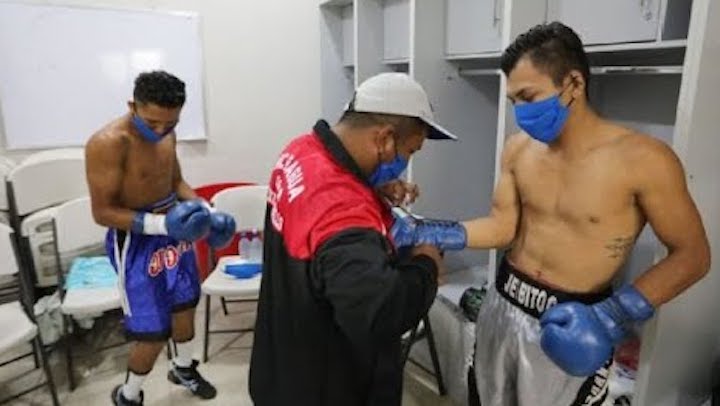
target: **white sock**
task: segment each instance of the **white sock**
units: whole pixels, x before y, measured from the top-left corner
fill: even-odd
[[[129,400],[138,401],[140,396],[141,387],[148,374],[143,375],[139,375],[132,372],[133,371],[128,371],[126,382],[122,389],[122,393],[125,398]]]
[[[173,361],[176,366],[182,368],[187,368],[192,365],[194,348],[193,341],[191,340],[186,342],[180,343],[175,342],[176,348],[176,355]]]

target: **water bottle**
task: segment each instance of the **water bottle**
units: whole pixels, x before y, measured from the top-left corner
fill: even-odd
[[[254,229],[252,233],[252,238],[250,242],[250,258],[249,258],[252,263],[258,263],[262,262],[263,258],[263,244],[258,231]]]
[[[251,260],[251,252],[252,252],[250,236],[249,233],[244,231],[240,233],[240,238],[238,248],[239,254],[241,259],[246,260]]]

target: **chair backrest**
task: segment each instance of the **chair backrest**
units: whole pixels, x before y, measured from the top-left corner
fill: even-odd
[[[61,150],[59,151],[48,151],[29,157],[11,171],[7,176],[8,188],[12,190],[12,196],[8,196],[14,206],[17,216],[24,216],[40,209],[58,204],[69,200],[88,195],[88,191],[85,173],[85,164],[84,157],[75,150]]]
[[[199,240],[194,243],[200,280],[204,280],[209,275],[214,265],[211,260],[211,255],[224,256],[238,254],[238,249],[239,235],[236,234],[227,247],[215,250],[211,254],[211,250],[206,240]],[[254,185],[253,183],[243,182],[220,182],[201,185],[193,188],[196,193],[200,198],[211,201],[214,196],[221,191],[227,189],[234,187]]]
[[[0,157],[0,211],[7,211],[9,208],[7,197],[7,193],[6,186],[5,182],[8,175],[12,170],[15,166],[14,162],[4,157]]]
[[[0,224],[0,304],[4,304],[15,301],[21,300],[26,309],[33,299],[22,294],[30,284],[25,275],[20,273],[19,265],[15,246],[14,233],[12,228],[4,224]]]
[[[257,185],[255,186],[245,186],[226,189],[219,192],[213,197],[212,201],[213,205],[217,210],[225,212],[233,216],[236,221],[236,230],[239,231],[255,229],[260,230],[264,229],[265,216],[267,204],[267,195],[268,187],[264,185]]]
[[[57,148],[34,153],[28,156],[20,162],[23,165],[55,159],[84,159],[84,148]]]
[[[18,273],[18,264],[14,245],[13,230],[12,228],[4,224],[0,224],[0,276],[11,276]]]
[[[82,197],[64,203],[57,207],[53,224],[54,228],[56,249],[60,255],[70,252],[89,248],[103,243],[105,235],[106,229],[95,223],[92,214],[90,201],[90,197]]]

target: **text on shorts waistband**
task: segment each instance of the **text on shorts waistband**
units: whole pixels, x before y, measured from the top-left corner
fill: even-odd
[[[498,291],[504,298],[514,305],[533,317],[538,318],[548,309],[556,304],[573,301],[588,304],[596,303],[603,300],[612,294],[611,288],[599,293],[583,294],[570,293],[549,287],[529,277],[512,266],[507,259],[503,258],[498,268],[495,284]]]

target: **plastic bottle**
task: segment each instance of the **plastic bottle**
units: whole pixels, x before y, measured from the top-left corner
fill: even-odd
[[[250,258],[249,258],[252,263],[258,263],[262,262],[263,258],[263,244],[259,233],[257,230],[253,230],[252,234],[252,238],[250,241]]]
[[[252,250],[251,241],[249,233],[243,230],[240,234],[238,249],[239,253],[241,259],[246,260],[251,260]]]

